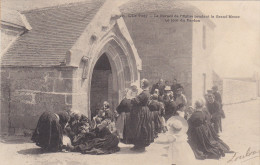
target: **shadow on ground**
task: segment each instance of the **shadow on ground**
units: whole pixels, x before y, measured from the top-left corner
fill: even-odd
[[[120,151],[115,153],[116,154],[138,154],[147,152],[148,151],[140,152],[136,151],[132,151],[131,148],[134,146],[129,147],[131,146],[126,146],[128,147],[120,147]]]
[[[28,143],[32,143],[31,138],[32,137],[22,136],[9,136],[5,135],[7,136],[0,136],[0,141],[1,143],[12,144],[21,144]]]
[[[16,152],[23,155],[35,155],[44,154],[43,150],[40,148],[29,148],[31,149],[26,149],[18,151]]]

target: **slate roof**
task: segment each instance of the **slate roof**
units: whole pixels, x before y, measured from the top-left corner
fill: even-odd
[[[2,57],[1,65],[13,66],[56,66],[63,62],[66,56],[66,52],[70,49],[87,26],[91,21],[101,6],[104,4],[105,0],[91,0],[86,2],[75,3],[57,6],[27,11],[22,12],[26,17],[28,21],[32,28],[33,29],[25,33],[16,40],[16,41]]]
[[[57,66],[61,64],[66,57],[66,52],[72,47],[103,4],[104,4],[105,0],[89,0],[82,2],[69,4],[32,10],[23,12],[27,19],[32,29],[19,37],[16,41],[2,57],[1,66]],[[197,8],[187,4],[187,3],[170,0],[130,0],[130,1],[120,6],[120,11],[123,13],[141,13],[161,10],[165,11],[169,10],[173,11],[177,9],[188,11],[192,11],[198,14],[202,14]],[[215,26],[214,22],[208,22]],[[133,39],[135,43],[135,38],[133,38]]]

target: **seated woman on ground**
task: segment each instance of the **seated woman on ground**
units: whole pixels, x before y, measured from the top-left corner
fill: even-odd
[[[116,118],[118,117],[118,113],[114,111],[110,108],[109,103],[106,101],[104,101],[103,106],[97,113],[97,114],[93,119],[93,123],[96,125],[103,123],[105,125],[107,125],[107,127],[110,131],[112,133],[116,133],[116,129],[115,124]]]
[[[65,132],[67,136],[71,139],[72,144],[75,144],[78,138],[80,138],[85,133],[89,131],[91,123],[90,123],[88,118],[84,115],[79,113],[80,112],[72,112],[70,115],[70,120],[68,124],[65,129]]]
[[[104,120],[99,124],[95,125],[84,133],[77,137],[74,142],[73,145],[67,145],[67,150],[75,152],[80,152],[84,154],[98,154],[96,155],[103,154],[110,154],[116,152],[120,150],[119,146],[118,148],[119,139],[116,135],[112,134],[108,128],[108,123]]]
[[[104,119],[105,118],[105,114],[103,110],[101,108],[99,111],[98,109],[97,115],[93,117],[93,121],[95,125],[100,124],[101,124],[101,123]]]
[[[110,107],[110,103],[109,105],[108,101],[104,101],[103,106],[100,110],[103,110],[104,113],[103,114],[104,116],[103,117],[104,119],[108,119],[112,121],[113,123],[115,121],[117,116],[118,116],[117,112],[112,110]]]

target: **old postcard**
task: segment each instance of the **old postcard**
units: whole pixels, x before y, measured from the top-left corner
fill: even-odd
[[[168,0],[1,0],[1,54],[0,58],[1,84],[1,103],[0,155],[1,165],[36,165],[40,164],[75,165],[140,165],[250,165],[260,165],[260,12],[260,1],[192,1]]]

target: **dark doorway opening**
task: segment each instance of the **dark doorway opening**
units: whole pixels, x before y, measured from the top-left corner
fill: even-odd
[[[101,56],[96,63],[94,68],[93,71],[91,83],[90,99],[91,117],[95,116],[97,111],[102,107],[104,101],[108,101],[110,104],[111,105],[112,100],[113,86],[112,81],[113,83],[112,76],[112,71],[110,63],[107,55],[105,53],[101,55]]]

